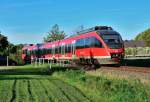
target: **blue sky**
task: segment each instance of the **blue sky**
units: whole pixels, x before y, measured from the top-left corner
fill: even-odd
[[[138,33],[143,31],[148,28],[150,28],[150,13],[149,15],[150,7],[149,8],[150,1],[148,0],[0,0],[0,29],[1,31],[4,35],[8,36],[9,41],[15,44],[24,43],[38,43],[42,42],[43,38],[54,24],[58,24],[61,30],[62,29],[67,33],[65,34],[70,35],[72,31],[82,24],[85,28],[92,27],[96,25],[106,25],[111,26],[116,30],[121,33],[123,39],[133,39]]]

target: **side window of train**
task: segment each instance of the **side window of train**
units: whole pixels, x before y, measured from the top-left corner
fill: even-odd
[[[91,43],[91,47],[102,48],[103,47],[101,42],[95,37],[91,37],[90,39]]]
[[[41,49],[41,53],[43,56],[44,53],[43,49]]]
[[[80,39],[76,40],[76,49],[80,49],[84,48],[84,39]]]
[[[37,56],[38,54],[38,50],[37,49],[35,53],[36,53]]]
[[[46,49],[44,47],[43,52],[44,50],[44,54],[46,54]]]
[[[55,55],[55,46],[53,46],[52,49],[52,55]]]
[[[67,44],[65,47],[65,52],[67,53],[71,53],[71,44]]]
[[[64,44],[62,45],[61,46],[61,54],[64,55],[65,53],[65,46],[67,45]]]
[[[48,49],[46,47],[45,52],[45,54],[48,54]]]
[[[59,54],[61,54],[61,46],[59,46]]]
[[[50,54],[52,54],[52,48],[49,49]]]
[[[68,53],[71,53],[71,44],[69,44],[68,47]]]
[[[65,52],[68,53],[68,45],[66,43],[65,48]]]
[[[55,54],[58,54],[58,47],[56,45],[55,50]]]
[[[35,50],[33,50],[32,54],[35,55]]]
[[[27,51],[27,55],[30,55],[31,52],[29,51]]]
[[[85,38],[85,48],[89,48],[91,44],[91,41],[89,37],[87,38]]]

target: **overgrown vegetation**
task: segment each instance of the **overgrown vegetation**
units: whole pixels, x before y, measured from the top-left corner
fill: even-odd
[[[134,55],[132,56],[136,55],[140,55],[143,56],[150,55],[150,47],[144,47],[146,48],[140,47],[136,48],[125,48],[125,55]]]
[[[137,80],[113,79],[102,76],[97,77],[88,75],[82,70],[72,70],[62,67],[53,66],[51,71],[47,65],[39,67],[30,65],[26,66],[18,67],[12,67],[12,69],[8,69],[4,71],[0,70],[0,102],[18,102],[22,101],[27,102],[31,101],[34,102],[149,102],[150,100],[150,87],[142,84],[141,82]]]
[[[139,41],[143,41],[147,44],[146,45],[150,47],[150,28],[148,29],[143,32],[139,34],[135,37],[135,40]]]

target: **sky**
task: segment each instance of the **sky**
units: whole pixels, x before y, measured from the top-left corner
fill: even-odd
[[[43,37],[48,35],[47,34],[47,33],[55,23],[59,25],[61,30],[64,30],[67,35],[71,35],[72,32],[81,25],[83,25],[85,29],[86,28],[87,28],[99,25],[104,25],[111,26],[115,30],[119,32],[124,40],[129,39],[134,39],[135,36],[139,33],[149,28],[150,28],[150,8],[149,3],[150,5],[150,0],[0,0],[0,31],[1,31],[3,35],[7,36],[9,41],[12,43],[17,44],[24,43],[22,44],[31,43],[40,43],[43,41]]]

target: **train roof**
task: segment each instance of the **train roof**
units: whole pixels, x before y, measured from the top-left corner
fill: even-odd
[[[64,42],[67,43],[68,43],[70,42],[66,39],[73,39],[71,38],[77,36],[91,32],[97,31],[95,32],[100,32],[100,34],[111,34],[109,33],[114,34],[118,33],[112,29],[114,28],[107,26],[96,26],[94,27],[80,31],[81,32],[76,32],[78,33],[70,36],[70,37],[60,40],[52,42],[43,43],[37,44],[29,44],[24,46],[23,49],[23,50],[28,49],[29,50],[34,49],[32,50],[36,49],[40,49],[50,47],[54,45],[58,45],[56,44]]]
[[[119,34],[119,33],[113,30],[99,30],[101,31],[97,31],[101,34],[116,34],[114,35],[118,34]]]
[[[72,35],[68,38],[72,37],[83,34],[90,32],[97,31],[114,31],[112,27],[106,26],[97,26],[87,29],[77,32],[77,34]]]

